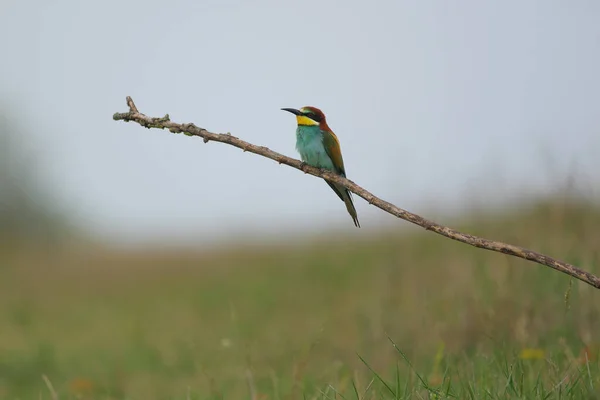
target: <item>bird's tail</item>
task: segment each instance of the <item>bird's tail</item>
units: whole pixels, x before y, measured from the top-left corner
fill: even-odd
[[[360,228],[360,224],[358,220],[357,213],[352,200],[351,193],[343,186],[339,185],[326,181],[326,182],[334,191],[345,204],[348,212],[351,216],[356,227]]]
[[[360,228],[360,224],[358,220],[357,212],[354,206],[352,198],[352,194],[346,188],[342,187],[339,187],[340,191],[342,194],[342,199],[344,202],[346,206],[348,212],[351,216],[355,225],[355,226]]]

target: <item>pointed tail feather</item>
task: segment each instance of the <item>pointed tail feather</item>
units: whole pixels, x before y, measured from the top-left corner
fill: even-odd
[[[329,185],[345,204],[348,212],[351,216],[356,227],[360,228],[360,224],[358,220],[357,213],[352,200],[351,193],[345,187],[338,185],[333,184],[327,181],[328,185]]]
[[[360,228],[360,222],[359,224],[357,213],[352,200],[351,193],[347,190],[346,189],[344,193],[345,195],[344,202],[346,206],[348,212],[351,216],[356,227]]]

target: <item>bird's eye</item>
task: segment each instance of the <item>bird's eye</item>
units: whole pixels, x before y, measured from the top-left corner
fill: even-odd
[[[316,114],[312,112],[310,112],[306,114],[307,117],[317,122],[321,122],[321,117]]]

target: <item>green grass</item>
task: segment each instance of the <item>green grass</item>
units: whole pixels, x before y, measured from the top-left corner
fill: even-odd
[[[211,252],[172,250],[121,251],[91,247],[57,251],[32,247],[0,257],[0,399],[52,399],[45,376],[61,399],[441,399],[545,399],[600,398],[600,292],[551,269],[511,257],[474,248],[412,228],[408,232],[383,232],[366,240],[340,238],[274,246],[239,246]],[[572,263],[600,274],[600,207],[557,200],[528,207],[511,215],[469,217],[462,226],[467,232],[518,244]]]

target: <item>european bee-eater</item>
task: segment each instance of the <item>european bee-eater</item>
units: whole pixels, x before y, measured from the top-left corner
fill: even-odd
[[[332,171],[346,178],[343,159],[338,138],[328,126],[324,113],[316,107],[306,106],[299,110],[292,108],[282,108],[282,110],[287,111],[295,115],[297,120],[296,141],[296,148],[300,155],[303,162],[311,166]],[[351,216],[356,227],[360,227],[356,210],[353,204],[351,194],[345,187],[326,181],[327,183],[345,204],[348,212]]]

